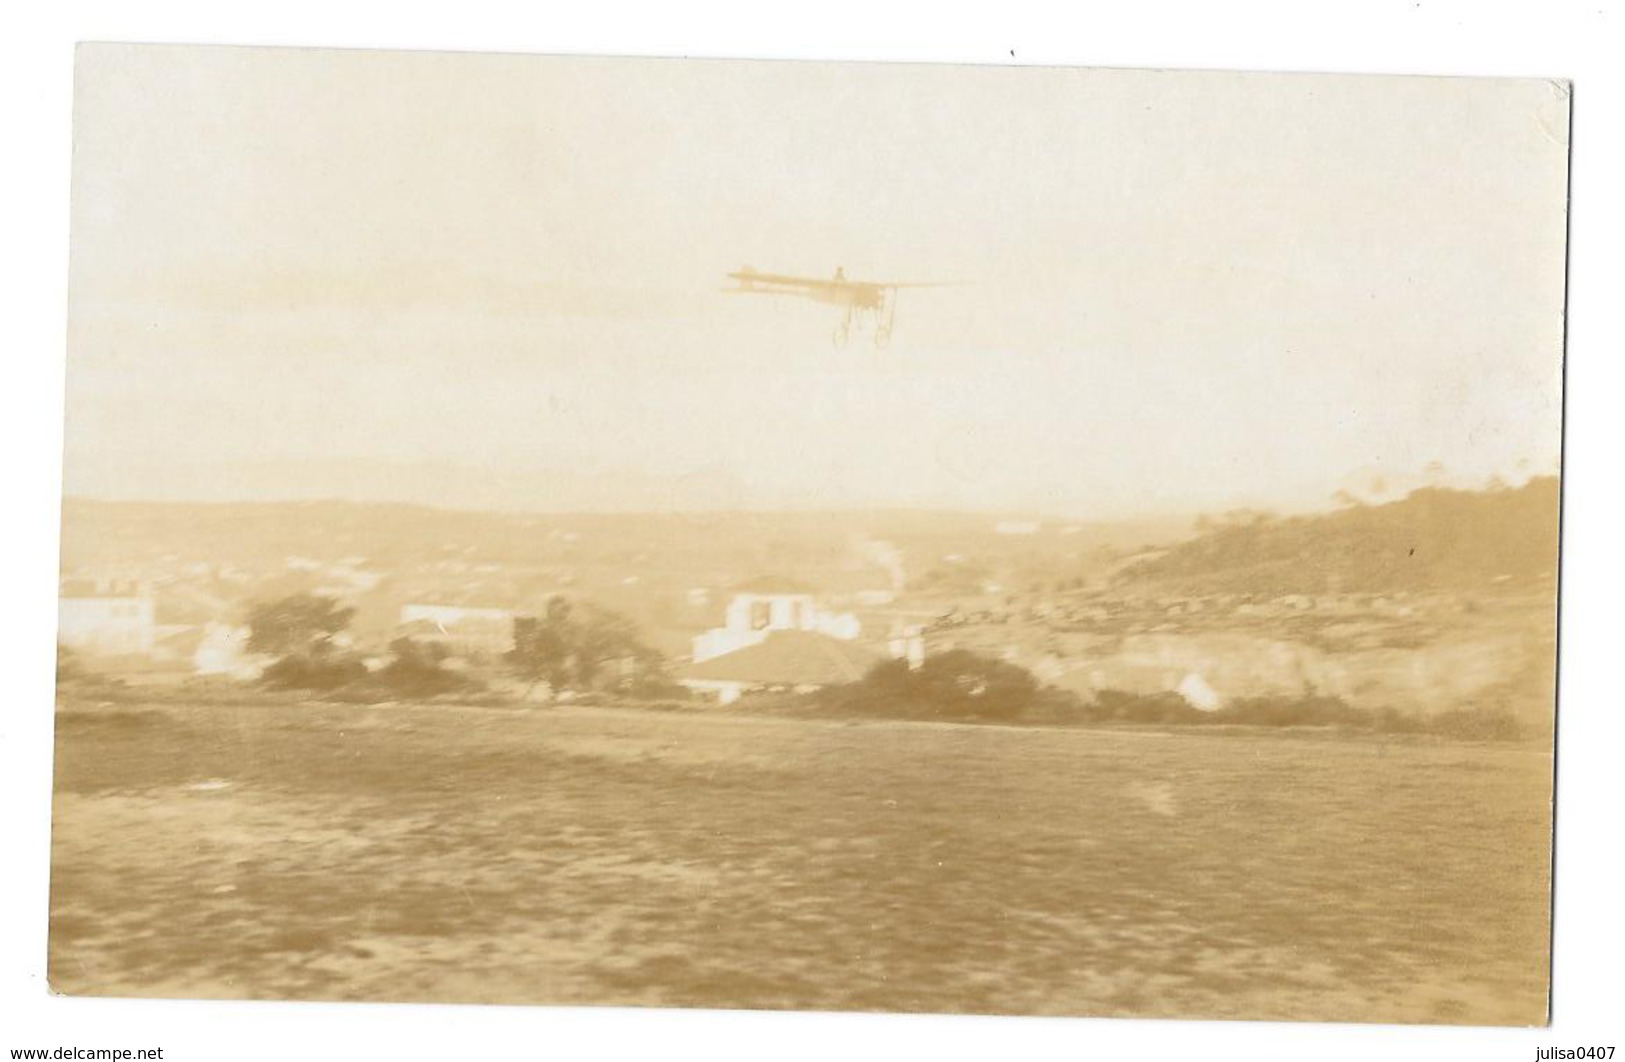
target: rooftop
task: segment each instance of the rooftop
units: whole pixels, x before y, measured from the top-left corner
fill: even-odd
[[[770,685],[837,685],[861,679],[882,658],[868,649],[812,631],[787,630],[773,632],[763,642],[691,665],[679,676],[684,679],[743,682]]]

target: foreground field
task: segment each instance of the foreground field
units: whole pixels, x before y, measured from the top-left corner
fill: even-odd
[[[511,710],[337,706],[66,706],[58,712],[50,977],[59,992],[119,995],[657,1005],[1530,1024],[1546,1020],[1550,756],[1534,749],[1284,735],[1178,734],[756,719],[603,710]]]

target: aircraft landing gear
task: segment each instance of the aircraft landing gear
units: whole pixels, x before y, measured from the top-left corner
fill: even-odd
[[[832,341],[835,347],[843,348],[849,343],[852,327],[852,314],[849,308],[836,328],[832,336]]]
[[[885,349],[890,345],[896,312],[896,292],[894,288],[887,292],[882,305],[875,310],[873,342],[876,349]]]
[[[895,292],[886,292],[881,295],[877,304],[870,306],[847,305],[841,319],[832,334],[832,344],[838,348],[843,348],[848,345],[853,331],[870,330],[873,344],[876,349],[886,349],[891,343],[895,318]]]

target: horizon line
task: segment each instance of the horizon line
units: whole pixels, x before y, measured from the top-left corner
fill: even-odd
[[[1280,515],[1312,515],[1333,513],[1351,506],[1335,502],[1336,492],[1312,509],[1289,506],[1270,507],[1238,500],[1224,505],[1107,516],[1081,516],[1023,507],[972,508],[910,504],[886,505],[849,505],[825,507],[758,505],[714,508],[696,507],[585,509],[534,509],[518,507],[470,507],[401,499],[355,499],[329,495],[268,498],[206,498],[114,497],[64,493],[61,500],[64,507],[71,503],[114,506],[273,507],[347,506],[361,508],[402,508],[444,513],[509,517],[550,518],[757,516],[928,515],[985,518],[1017,518],[1067,524],[1114,524],[1191,519],[1216,513],[1250,511]],[[1518,490],[1541,480],[1562,481],[1558,473],[1538,473],[1519,483],[1486,483],[1473,486],[1428,483],[1388,498],[1366,499],[1350,494],[1357,505],[1376,506],[1396,503],[1423,489],[1464,493],[1482,493],[1500,489]]]

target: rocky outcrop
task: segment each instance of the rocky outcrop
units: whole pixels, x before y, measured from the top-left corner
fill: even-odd
[[[1144,693],[1196,688],[1210,690],[1224,703],[1237,698],[1312,694],[1336,697],[1361,708],[1392,708],[1421,716],[1466,707],[1506,707],[1525,717],[1550,716],[1553,700],[1554,646],[1550,640],[1512,630],[1443,636],[1415,648],[1378,646],[1337,651],[1302,642],[1249,633],[1150,633],[1130,635],[1086,658],[1035,660],[1033,668],[1045,680],[1086,694],[1109,688]]]

